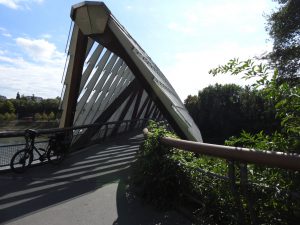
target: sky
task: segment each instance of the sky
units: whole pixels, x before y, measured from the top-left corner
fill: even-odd
[[[105,3],[114,15],[148,54],[165,75],[177,92],[183,101],[188,95],[196,95],[198,91],[210,85],[216,84],[235,83],[241,85],[247,84],[238,77],[223,75],[214,77],[207,72],[218,65],[225,64],[228,60],[234,58],[247,59],[271,50],[272,43],[265,29],[266,19],[263,15],[267,15],[277,7],[272,0],[134,0],[106,0]],[[63,86],[61,81],[66,57],[65,51],[71,22],[70,15],[71,6],[81,1],[67,0],[0,0],[0,94],[9,98],[15,98],[17,92],[26,96],[34,95],[45,98],[54,98],[61,95],[61,91]]]

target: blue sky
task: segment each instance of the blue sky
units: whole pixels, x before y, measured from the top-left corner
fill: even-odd
[[[268,14],[277,5],[271,0],[171,0],[110,0],[104,1],[114,15],[144,49],[167,77],[183,101],[190,94],[196,94],[201,89],[211,84],[217,83],[237,83],[244,86],[245,82],[236,77],[222,76],[213,77],[208,74],[208,70],[234,57],[239,57],[243,59],[260,54],[271,49],[272,43],[267,41],[268,37],[265,27],[265,19],[262,14]],[[72,5],[81,2],[70,0],[0,0],[0,94],[14,99],[17,92],[26,95],[34,95],[46,98],[60,96],[62,87],[61,80],[66,55],[65,50],[70,23],[70,9]]]

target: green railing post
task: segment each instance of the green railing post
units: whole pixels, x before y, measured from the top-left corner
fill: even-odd
[[[257,225],[257,219],[254,211],[254,207],[252,199],[250,193],[250,186],[248,183],[248,167],[246,163],[241,163],[240,166],[240,183],[243,196],[244,195],[249,213],[251,222],[252,225]]]
[[[236,182],[236,176],[235,163],[233,160],[229,160],[227,161],[228,165],[228,175],[230,188],[232,193],[236,209],[238,221],[238,224],[246,224],[245,221],[245,215],[238,188]]]

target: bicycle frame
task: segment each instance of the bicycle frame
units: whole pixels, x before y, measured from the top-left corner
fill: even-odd
[[[35,142],[36,134],[31,134],[27,132],[26,134],[25,132],[26,147],[25,147],[28,153],[33,154],[34,154],[35,151],[39,156],[39,160],[41,161],[45,161],[43,160],[47,157],[45,155],[46,153],[46,149],[39,148],[39,149],[35,147]],[[41,155],[40,151],[43,152]]]

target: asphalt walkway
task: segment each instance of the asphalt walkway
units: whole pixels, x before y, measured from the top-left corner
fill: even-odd
[[[0,224],[53,225],[64,225],[62,224],[82,225],[86,224],[109,225],[168,224],[172,225],[181,224],[189,224],[191,223],[176,212],[159,212],[150,206],[144,204],[136,197],[131,196],[126,190],[126,181],[131,172],[131,164],[135,159],[139,146],[143,139],[142,135],[131,134],[120,137],[102,144],[98,144],[72,154],[59,166],[54,166],[47,164],[30,168],[23,174],[19,175],[10,172],[0,174]]]

